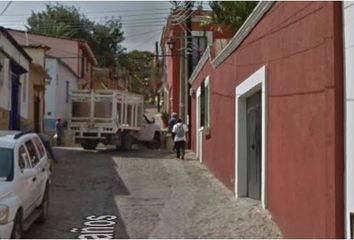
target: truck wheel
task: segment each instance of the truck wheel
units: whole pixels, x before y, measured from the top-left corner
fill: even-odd
[[[124,131],[122,134],[122,143],[121,150],[128,151],[132,149],[133,142],[133,138],[128,131]]]
[[[148,142],[148,148],[155,149],[159,149],[161,145],[160,134],[156,132],[152,141]]]
[[[98,144],[98,142],[96,141],[90,140],[89,140],[82,142],[81,145],[84,149],[89,150],[95,150]]]
[[[47,219],[48,215],[49,205],[49,189],[48,184],[45,190],[42,202],[39,208],[41,210],[41,214],[38,219],[37,222],[40,223],[45,223]]]
[[[21,239],[22,237],[22,215],[20,211],[18,211],[15,218],[14,223],[13,229],[11,235],[11,239]]]

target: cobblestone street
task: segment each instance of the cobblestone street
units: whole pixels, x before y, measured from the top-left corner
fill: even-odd
[[[280,238],[281,234],[267,211],[260,206],[259,202],[248,199],[235,200],[232,192],[225,188],[204,166],[195,160],[188,160],[183,161],[175,159],[173,154],[165,151],[141,149],[128,152],[120,152],[110,149],[95,151],[85,151],[79,148],[61,149],[55,149],[61,162],[54,167],[50,199],[50,211],[47,223],[33,226],[30,231],[25,234],[24,238],[77,238],[87,233],[89,224],[88,219],[98,219],[108,215],[118,217],[112,221],[116,224],[111,226],[113,238]]]

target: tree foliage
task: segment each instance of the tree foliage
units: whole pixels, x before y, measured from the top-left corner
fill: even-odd
[[[209,4],[212,10],[212,14],[211,15],[213,23],[218,24],[219,28],[228,27],[236,31],[241,27],[244,22],[253,10],[258,3],[255,1],[210,1]]]
[[[118,68],[118,78],[126,81],[130,83],[130,90],[143,95],[145,99],[153,98],[156,94],[156,86],[153,85],[160,79],[161,75],[161,64],[156,64],[155,56],[152,52],[135,50],[128,53],[123,53],[119,55],[118,60],[119,64],[117,68]]]
[[[55,37],[65,37],[78,39],[86,41],[93,50],[101,66],[115,66],[117,54],[123,51],[123,47],[119,44],[124,40],[122,29],[121,18],[107,18],[103,24],[96,23],[90,20],[84,15],[79,13],[79,10],[73,6],[71,7],[60,4],[53,5],[47,4],[46,6],[46,10],[36,13],[32,12],[31,16],[27,20],[27,30],[36,33],[46,34]]]

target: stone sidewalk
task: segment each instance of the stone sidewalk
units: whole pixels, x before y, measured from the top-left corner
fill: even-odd
[[[262,208],[259,202],[251,199],[242,199],[236,200],[231,192],[207,170],[205,166],[199,163],[190,152],[186,155],[186,160],[177,160],[174,154],[164,151],[141,150],[120,156],[113,157],[117,170],[130,194],[122,196],[116,196],[115,200],[128,234],[132,238],[281,238],[282,236],[278,228],[272,219],[268,211]]]

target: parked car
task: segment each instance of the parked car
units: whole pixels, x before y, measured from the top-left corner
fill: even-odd
[[[49,189],[51,172],[50,171],[49,161],[43,144],[37,134],[33,133],[26,133],[14,131],[0,131],[0,238],[21,238],[24,231],[28,230],[34,222],[45,222],[48,214],[49,198]]]

